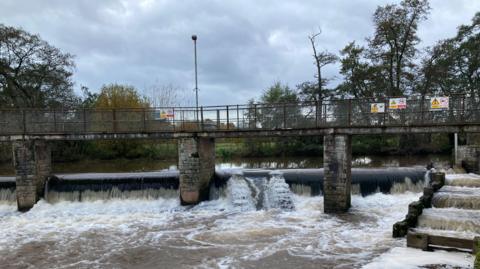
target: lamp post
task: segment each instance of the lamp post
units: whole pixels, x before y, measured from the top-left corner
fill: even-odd
[[[192,37],[191,37],[194,43],[194,56],[195,74],[195,85],[196,103],[196,111],[195,116],[196,114],[196,119],[198,122],[198,86],[197,67],[197,49],[196,45],[197,37],[196,35],[192,35]]]

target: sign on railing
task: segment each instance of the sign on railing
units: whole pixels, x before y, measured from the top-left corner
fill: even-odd
[[[389,109],[406,109],[406,98],[390,98],[389,101]]]

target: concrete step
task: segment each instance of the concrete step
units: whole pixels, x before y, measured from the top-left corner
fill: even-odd
[[[447,234],[451,233],[452,234],[459,237],[472,238],[476,236],[480,236],[480,210],[470,210],[451,208],[431,208],[429,209],[425,209],[418,219],[416,228],[418,229],[442,231],[442,233]]]
[[[480,241],[480,237],[468,238],[457,237],[453,234],[445,234],[440,231],[432,230],[428,231],[416,229],[412,229],[408,231],[407,238],[407,247],[418,248],[424,250],[436,249],[453,250],[466,251],[464,252],[476,253],[480,250],[478,248]]]
[[[451,186],[444,186],[433,195],[432,206],[439,208],[445,208],[450,207],[464,209],[471,209],[480,210],[480,188],[471,187]]]
[[[480,188],[480,175],[475,174],[471,173],[469,174],[464,173],[460,174],[447,174],[446,176],[446,180],[445,185],[457,186],[472,187],[476,187]]]

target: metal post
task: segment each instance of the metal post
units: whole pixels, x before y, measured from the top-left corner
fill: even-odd
[[[283,128],[286,129],[287,127],[286,122],[287,124],[286,120],[286,116],[287,118],[286,113],[286,103],[283,103]]]
[[[236,110],[237,118],[236,123],[237,121],[237,129],[241,128],[240,127],[239,111],[239,105],[236,105]]]
[[[116,121],[116,111],[114,108],[112,111],[113,127],[113,132],[116,132],[117,127],[116,124],[117,124]]]
[[[172,108],[173,117],[172,119],[173,131],[175,131],[176,127],[175,117],[176,113],[175,112],[175,108]]]
[[[257,104],[254,104],[254,129],[256,129],[257,123]]]
[[[203,107],[204,106],[200,107],[201,117],[201,129],[203,132],[204,126],[204,118],[203,111]]]
[[[384,101],[385,105],[384,104],[385,108],[384,114],[383,117],[384,115],[383,120],[383,126],[386,126],[387,122],[386,124],[388,109],[389,109],[388,104],[389,106],[388,99]]]
[[[220,129],[221,125],[220,127],[220,110],[218,109],[216,110],[217,116],[217,129]]]
[[[23,133],[26,134],[26,114],[25,110],[22,110],[22,115],[23,129]]]
[[[56,111],[54,107],[53,112],[54,126],[54,131],[56,134],[57,130],[56,117]]]
[[[347,117],[347,120],[348,126],[351,126],[351,118],[352,110],[351,99],[348,99]]]
[[[458,133],[454,133],[454,156],[455,166],[458,162]]]
[[[197,66],[197,47],[196,45],[197,37],[196,35],[192,35],[192,39],[194,43],[194,56],[195,74],[195,85],[196,103],[196,121],[198,122],[198,101],[198,85]]]
[[[143,132],[146,132],[146,108],[143,108]]]
[[[226,109],[227,123],[227,128],[226,126],[227,130],[229,130],[229,121],[230,123],[229,118],[229,107],[227,104]]]
[[[84,107],[83,112],[83,126],[84,132],[85,134],[87,129],[86,114],[86,110]]]
[[[319,104],[317,99],[315,102],[315,127],[318,127],[318,114]]]

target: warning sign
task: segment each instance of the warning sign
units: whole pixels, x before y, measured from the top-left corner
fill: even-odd
[[[437,110],[448,109],[449,107],[449,97],[432,97],[430,100],[430,109],[433,110]]]
[[[156,109],[154,112],[154,118],[157,120],[164,120],[175,117],[174,116],[173,109]]]
[[[389,109],[406,109],[406,98],[390,98],[389,101]]]
[[[385,111],[385,104],[383,103],[371,103],[371,113],[384,113]]]

